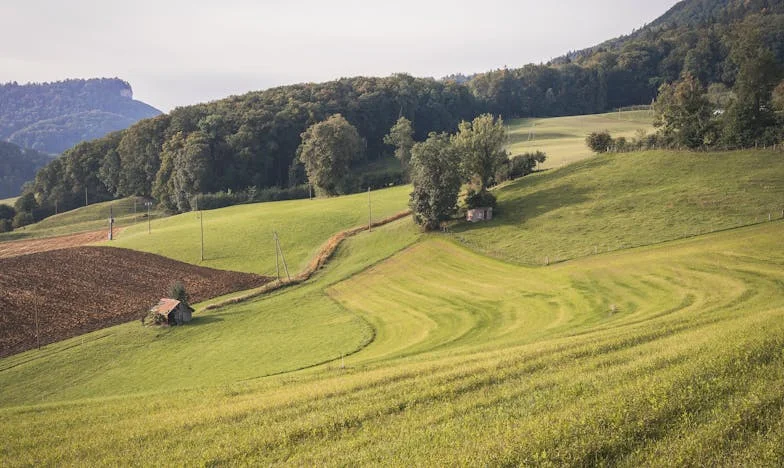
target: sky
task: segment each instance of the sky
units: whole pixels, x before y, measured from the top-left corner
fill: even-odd
[[[454,73],[466,74],[547,61],[569,51],[582,49],[639,28],[657,18],[675,4],[676,0],[555,0],[551,1],[465,0],[438,1],[418,0],[375,1],[333,0],[135,0],[131,2],[111,0],[1,0],[0,9],[0,82],[43,82],[72,78],[119,77],[131,83],[136,98],[167,112],[172,108],[286,84],[323,81],[355,75],[383,76],[398,73],[437,78]]]

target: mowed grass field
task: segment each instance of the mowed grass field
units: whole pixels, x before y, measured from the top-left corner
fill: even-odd
[[[531,175],[496,191],[500,203],[491,223],[470,225],[463,223],[452,229],[456,239],[475,250],[494,257],[521,264],[542,265],[595,254],[676,239],[765,221],[781,219],[784,208],[784,152],[763,150],[713,153],[696,153],[657,151],[602,155],[561,168]]]
[[[620,113],[616,113],[550,118],[516,119],[505,122],[510,139],[506,149],[513,155],[536,151],[547,152],[547,161],[540,167],[548,169],[560,167],[593,156],[592,152],[585,144],[585,137],[592,132],[607,130],[614,137],[633,138],[640,128],[649,134],[655,131],[652,125],[653,115],[651,111],[627,111]]]
[[[349,240],[338,259],[307,286],[254,302],[256,310],[224,310],[221,321],[198,325],[223,334],[234,320],[236,329],[258,328],[232,337],[249,345],[255,340],[281,346],[285,341],[266,333],[283,324],[302,327],[290,332],[291,347],[317,346],[307,322],[288,317],[309,304],[295,301],[302,294],[329,294],[336,316],[318,325],[337,337],[342,330],[334,321],[354,317],[373,327],[344,328],[343,340],[372,330],[375,339],[342,361],[333,348],[333,362],[297,373],[253,379],[252,365],[265,366],[269,357],[234,348],[236,361],[245,361],[248,380],[219,375],[232,358],[211,351],[217,340],[209,340],[186,352],[182,346],[191,332],[195,343],[208,337],[196,327],[182,327],[155,339],[169,344],[148,355],[141,346],[134,351],[145,364],[124,373],[127,353],[116,350],[117,368],[88,367],[77,374],[36,361],[26,363],[3,360],[0,424],[4,464],[205,464],[292,464],[297,465],[412,464],[681,465],[686,464],[779,466],[784,458],[784,252],[780,247],[784,223],[776,222],[541,268],[515,266],[470,252],[443,235],[431,236],[378,264],[379,259],[414,240],[405,220]],[[167,375],[200,365],[205,353],[214,365],[193,372],[191,384],[166,385]],[[137,379],[158,379],[157,388],[141,394],[127,394]],[[113,373],[115,384],[105,381],[102,391],[84,386],[84,380],[105,378]],[[90,398],[58,402],[81,387]],[[69,366],[80,352],[79,346],[61,352],[75,354],[60,364]],[[53,373],[47,392],[39,388],[47,373]],[[153,361],[167,352],[173,353],[164,365]],[[318,319],[323,313],[313,309],[306,314]],[[325,295],[312,304],[330,304]]]
[[[0,461],[4,465],[184,464],[399,465],[783,465],[784,448],[784,220],[738,228],[734,226],[765,220],[782,195],[782,154],[761,151],[711,154],[653,152],[602,156],[519,180],[499,190],[500,217],[489,224],[454,226],[451,233],[422,235],[407,218],[353,237],[342,244],[331,261],[309,281],[250,301],[209,311],[199,304],[191,326],[158,330],[130,323],[0,360]],[[293,274],[332,233],[366,222],[367,194],[331,199],[241,206],[204,213],[207,266],[263,273],[275,272],[271,230],[277,230]],[[116,243],[198,263],[198,219],[195,212],[152,222],[153,234],[138,226]],[[373,192],[375,218],[405,209],[408,187]],[[598,250],[609,233],[636,238],[639,245],[614,239]],[[699,230],[683,231],[679,215],[698,221]],[[222,241],[226,250],[210,252],[210,238]],[[737,205],[753,199],[763,210]],[[549,268],[537,258],[552,255]]]
[[[340,231],[368,223],[368,193],[349,196],[240,205],[223,209],[202,212],[203,221],[196,212],[192,212],[153,221],[149,235],[147,224],[137,225],[125,230],[120,238],[109,245],[154,253],[186,262],[214,268],[254,273],[272,276],[276,274],[275,246],[272,232],[277,232],[287,265],[292,276],[302,270],[324,242],[332,235]],[[407,185],[370,192],[371,214],[374,220],[379,220],[406,210],[411,188]],[[204,227],[205,261],[201,261],[201,221]],[[282,261],[279,267],[283,273]]]

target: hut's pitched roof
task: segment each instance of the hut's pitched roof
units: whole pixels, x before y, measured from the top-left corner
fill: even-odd
[[[180,305],[180,301],[174,299],[162,298],[159,302],[151,311],[160,315],[167,316]]]

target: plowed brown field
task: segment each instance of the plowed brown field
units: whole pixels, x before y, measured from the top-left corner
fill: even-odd
[[[77,247],[0,259],[0,357],[36,347],[34,311],[38,309],[41,340],[42,345],[120,323],[138,319],[162,297],[166,296],[171,285],[177,280],[184,283],[193,303],[232,292],[257,287],[269,282],[270,278],[249,274],[216,270],[183,263],[155,255],[130,250],[105,247]]]
[[[106,230],[94,231],[55,237],[4,242],[0,243],[0,259],[29,254],[73,247],[81,246],[106,240],[108,234]],[[121,232],[122,228],[116,228],[112,231],[116,237]]]

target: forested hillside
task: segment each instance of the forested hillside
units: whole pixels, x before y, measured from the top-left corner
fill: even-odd
[[[379,159],[388,150],[383,143],[383,138],[401,115],[414,122],[415,137],[423,140],[429,132],[453,129],[461,120],[473,118],[477,111],[475,102],[466,86],[401,75],[384,78],[350,78],[319,84],[305,84],[276,88],[203,104],[175,109],[169,114],[142,121],[124,131],[76,146],[37,174],[34,190],[39,204],[51,207],[57,199],[61,209],[81,206],[86,187],[90,199],[96,200],[133,195],[153,195],[171,209],[184,209],[176,200],[187,200],[191,195],[222,190],[241,190],[250,187],[283,187],[304,182],[302,171],[294,163],[302,132],[309,126],[339,112],[354,126],[366,143],[365,156],[360,165]]]
[[[33,179],[37,170],[44,166],[52,160],[51,156],[27,149],[23,149],[18,146],[11,143],[0,141],[0,199],[16,196],[20,193],[24,183]]]
[[[43,213],[52,209],[56,201],[62,209],[80,206],[86,190],[92,201],[136,195],[153,196],[171,210],[189,210],[189,200],[198,193],[294,186],[305,182],[304,171],[296,158],[302,135],[308,128],[339,112],[364,140],[362,155],[351,162],[354,188],[363,186],[360,173],[365,165],[393,152],[382,140],[400,116],[413,122],[414,138],[420,142],[432,131],[453,131],[461,120],[468,120],[485,111],[508,118],[589,114],[629,105],[650,104],[663,84],[675,82],[685,75],[693,76],[701,88],[708,86],[717,111],[722,112],[725,104],[736,121],[760,128],[737,127],[723,137],[723,147],[745,147],[777,138],[774,118],[758,124],[743,115],[770,114],[771,90],[779,82],[784,61],[784,0],[766,1],[686,0],[651,25],[627,37],[553,61],[550,65],[531,65],[474,75],[468,82],[462,75],[440,81],[400,75],[383,78],[355,77],[324,83],[286,86],[177,109],[169,114],[143,121],[123,131],[73,147],[39,173],[32,189]],[[386,185],[392,178],[380,177],[365,185]]]
[[[81,141],[102,137],[110,132],[123,129],[139,120],[159,115],[160,111],[142,102],[133,100],[132,89],[127,82],[117,79],[89,79],[19,85],[15,83],[0,84],[0,139],[13,142],[21,146],[52,154],[60,153]]]
[[[779,65],[784,64],[784,0],[686,0],[679,3],[651,24],[630,34],[581,51],[571,52],[545,66],[529,66],[516,70],[502,70],[477,76],[471,83],[472,90],[488,104],[499,103],[493,109],[499,113],[527,107],[534,115],[558,115],[562,112],[591,111],[648,103],[656,97],[659,86],[679,79],[684,72],[691,73],[705,85],[716,84],[725,89],[734,87],[740,65],[734,52],[751,34],[757,36],[763,46],[771,51]],[[582,103],[574,97],[581,97],[586,101]]]

